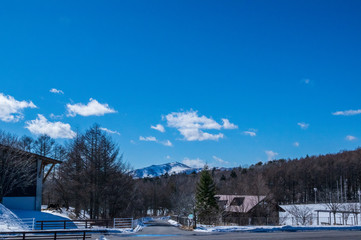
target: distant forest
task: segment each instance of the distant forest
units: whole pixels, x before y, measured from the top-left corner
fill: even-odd
[[[345,151],[335,154],[331,154],[294,159],[282,159],[271,161],[265,163],[260,162],[247,168],[238,167],[231,170],[219,170],[215,168],[210,170],[217,187],[217,194],[261,195],[265,195],[271,200],[279,204],[310,203],[316,203],[333,201],[340,202],[352,202],[359,201],[361,185],[361,147],[353,151]],[[193,205],[195,188],[199,177],[197,173],[187,175],[183,174],[174,175],[170,176],[166,175],[156,178],[149,178],[137,180],[139,187],[143,191],[142,196],[146,198],[144,202],[149,209],[170,209],[179,214],[185,214],[190,212]]]
[[[92,218],[127,217],[137,217],[149,214],[188,214],[194,212],[196,186],[199,180],[199,173],[169,175],[153,178],[133,179],[128,165],[124,163],[119,148],[105,132],[101,131],[97,124],[63,146],[58,144],[48,136],[39,136],[36,140],[26,136],[20,138],[14,135],[0,131],[0,144],[6,145],[60,160],[64,162],[56,167],[44,185],[43,203],[54,206],[75,207],[76,217],[80,217],[84,210],[88,212]],[[249,167],[245,168],[240,167],[226,170],[222,170],[214,168],[209,170],[216,186],[216,194],[261,195],[266,195],[269,200],[279,204],[334,202],[352,202],[359,201],[361,185],[361,148],[351,151],[345,151],[335,154],[331,154],[294,159],[280,159],[264,163],[260,162]],[[10,159],[1,159],[0,170],[13,169]],[[0,198],[7,193],[0,191]],[[1,190],[7,186],[0,186]]]

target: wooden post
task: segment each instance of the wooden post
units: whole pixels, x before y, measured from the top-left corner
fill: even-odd
[[[317,211],[317,225],[319,225],[319,211]]]
[[[83,235],[83,240],[87,239],[86,238],[86,232],[84,230]]]

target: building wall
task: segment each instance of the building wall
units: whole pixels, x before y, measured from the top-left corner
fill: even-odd
[[[3,200],[3,205],[8,208],[10,209],[29,210],[36,210],[36,206],[35,201],[36,203],[36,198],[35,196],[33,197],[4,197]]]

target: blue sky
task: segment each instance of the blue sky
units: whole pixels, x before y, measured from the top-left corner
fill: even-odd
[[[361,1],[31,1],[9,1],[0,3],[0,129],[21,135],[26,134],[35,137],[41,133],[47,133],[61,142],[66,142],[79,131],[83,131],[96,123],[116,133],[110,133],[124,154],[124,159],[136,168],[173,161],[184,162],[195,166],[207,163],[212,166],[232,166],[247,165],[275,158],[291,158],[354,149],[360,146],[361,130],[361,66]],[[49,92],[53,88],[62,92]]]

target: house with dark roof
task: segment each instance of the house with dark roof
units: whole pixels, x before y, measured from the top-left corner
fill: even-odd
[[[278,224],[279,220],[279,211],[285,211],[274,203],[264,195],[216,195],[217,203],[218,201],[219,208],[222,212],[222,222],[227,223],[233,223],[241,225],[258,225],[256,224],[263,225]]]

